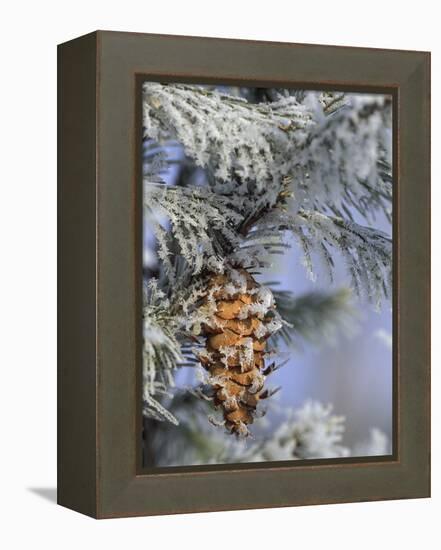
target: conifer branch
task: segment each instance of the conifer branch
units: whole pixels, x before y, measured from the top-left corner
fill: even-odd
[[[144,124],[146,134],[160,143],[172,138],[180,141],[188,154],[212,175],[210,184],[216,193],[244,198],[243,207],[250,206],[257,200],[268,206],[275,206],[284,178],[292,178],[294,195],[303,208],[312,208],[323,211],[327,208],[339,214],[346,213],[353,207],[370,222],[379,207],[390,217],[391,189],[391,101],[383,96],[365,98],[353,95],[348,99],[336,95],[319,99],[315,94],[305,94],[305,100],[300,104],[294,96],[282,97],[276,102],[252,104],[242,99],[197,86],[145,83],[144,88]]]

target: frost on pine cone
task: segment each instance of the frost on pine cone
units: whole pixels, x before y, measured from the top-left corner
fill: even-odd
[[[273,295],[269,289],[261,285],[243,268],[227,270],[224,274],[214,274],[210,277],[207,294],[199,311],[204,320],[200,328],[200,335],[204,337],[205,347],[197,353],[201,363],[208,372],[207,382],[211,388],[215,407],[222,409],[224,425],[230,433],[240,436],[249,436],[248,425],[252,423],[258,411],[259,401],[268,397],[270,393],[264,387],[265,378],[274,368],[274,364],[265,367],[265,356],[267,352],[267,339],[280,328],[282,324],[275,310]]]

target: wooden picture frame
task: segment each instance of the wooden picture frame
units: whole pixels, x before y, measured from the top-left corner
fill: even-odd
[[[58,389],[58,503],[95,518],[100,518],[425,497],[430,493],[430,53],[419,52],[97,31],[59,46],[59,144],[59,332]],[[144,79],[183,82],[215,82],[360,91],[384,91],[394,98],[394,259],[394,346],[393,355],[394,397],[394,439],[392,456],[217,466],[141,472],[138,438],[140,427],[141,296],[140,251],[141,226],[140,139],[140,84]]]

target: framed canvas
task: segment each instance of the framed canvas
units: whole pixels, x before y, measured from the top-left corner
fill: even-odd
[[[418,52],[98,31],[58,46],[59,173],[58,503],[66,507],[99,518],[425,497],[430,493],[430,53]]]

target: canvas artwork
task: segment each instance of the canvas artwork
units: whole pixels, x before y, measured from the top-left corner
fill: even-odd
[[[385,94],[219,85],[147,82],[142,86],[143,166],[143,299],[142,432],[140,436],[143,468],[153,468],[391,455],[393,438],[392,284],[392,188],[392,97]]]

